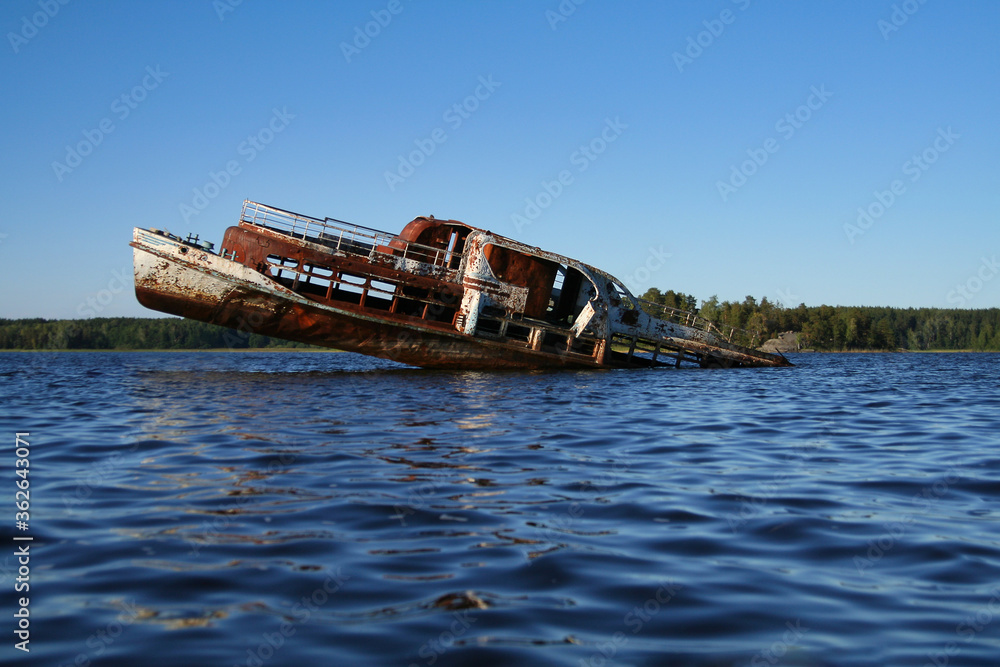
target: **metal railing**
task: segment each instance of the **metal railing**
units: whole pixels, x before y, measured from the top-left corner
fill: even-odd
[[[720,337],[727,342],[751,348],[755,347],[760,335],[756,333],[728,325],[720,325],[691,312],[671,307],[642,299],[637,299],[645,311],[652,316],[662,320],[677,323],[709,333]]]
[[[407,259],[448,269],[451,260],[455,253],[446,249],[436,248],[407,241],[393,234],[329,218],[322,220],[245,200],[241,217],[241,221],[247,224],[264,227],[296,238],[326,246],[331,249],[372,259],[379,256]]]

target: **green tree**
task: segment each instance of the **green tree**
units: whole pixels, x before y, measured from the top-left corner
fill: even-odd
[[[704,319],[715,322],[719,321],[721,315],[721,311],[719,301],[717,295],[712,295],[708,300],[702,301],[698,314]]]

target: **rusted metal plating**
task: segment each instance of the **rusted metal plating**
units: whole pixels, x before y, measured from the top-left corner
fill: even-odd
[[[367,354],[431,368],[649,367],[689,363],[703,366],[791,366],[784,357],[755,350],[735,329],[725,332],[693,314],[640,302],[618,279],[594,267],[457,221],[418,217],[396,235],[333,220],[313,218],[247,201],[238,225],[228,228],[219,253],[160,231],[135,228],[133,238],[136,295],[149,308],[250,332]]]

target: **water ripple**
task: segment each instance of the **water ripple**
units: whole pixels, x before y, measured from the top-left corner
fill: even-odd
[[[584,664],[757,665],[924,664],[946,654],[952,664],[992,665],[1000,651],[1000,540],[995,521],[1000,493],[998,355],[800,355],[795,369],[501,373],[425,372],[346,354],[42,353],[1,355],[6,430],[32,432],[32,615],[38,664],[176,665],[339,664]],[[10,584],[12,557],[6,557],[0,576]]]

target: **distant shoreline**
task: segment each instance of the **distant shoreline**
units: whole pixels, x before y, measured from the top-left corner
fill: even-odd
[[[895,311],[891,309],[852,308],[783,309],[764,316],[758,305],[748,321],[744,306],[730,306],[728,314],[719,312],[720,321],[745,326],[748,322],[761,329],[759,340],[764,351],[787,353],[821,352],[825,353],[914,352],[965,352],[1000,351],[1000,308],[980,311]],[[95,318],[75,320],[13,319],[0,318],[0,349],[12,351],[208,351],[326,351],[322,346],[309,345],[183,318]]]
[[[962,353],[985,354],[998,354],[997,350],[950,349],[939,349],[917,350],[906,349],[890,350],[874,350],[860,349],[858,350],[823,350],[783,351],[784,355],[793,354],[918,354],[941,353]]]
[[[107,349],[97,348],[75,349],[64,348],[56,349],[0,349],[0,353],[44,353],[48,352],[93,353],[147,353],[152,352],[175,353],[235,353],[239,354],[252,353],[344,353],[344,350],[328,348],[276,347],[265,347],[261,348],[163,348]],[[847,350],[827,351],[823,350],[787,351],[782,354],[807,355],[818,354],[829,355],[852,354],[937,354],[941,353],[996,354],[1000,352],[991,350],[951,349],[919,350],[899,349],[901,350]]]
[[[213,353],[227,352],[238,353],[283,352],[308,353],[341,353],[345,351],[331,348],[272,347],[264,348],[198,348],[182,349],[178,348],[104,349],[99,348],[71,349],[66,348],[56,349],[2,349],[0,352],[31,353],[60,352],[108,353],[112,352],[119,353],[146,353],[151,352],[184,353],[198,352]]]

